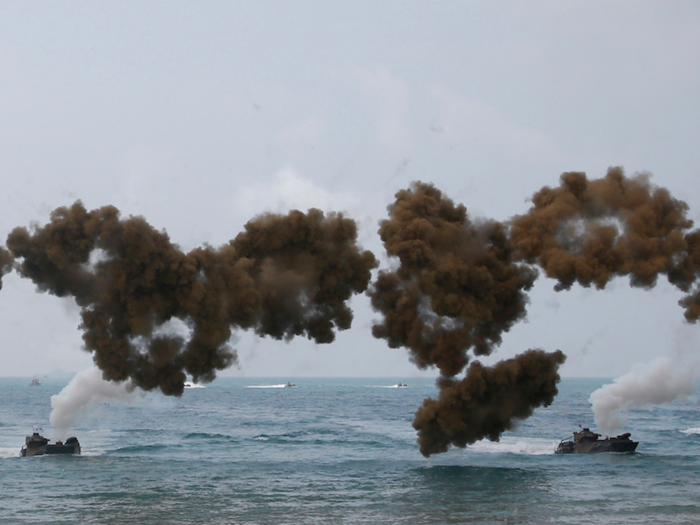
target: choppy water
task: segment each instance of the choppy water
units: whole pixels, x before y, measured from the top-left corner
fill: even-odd
[[[116,404],[94,406],[74,430],[83,448],[83,456],[20,458],[18,452],[33,424],[43,425],[47,437],[54,437],[48,424],[51,397],[69,382],[45,379],[41,387],[28,387],[29,379],[0,379],[0,522],[5,523],[179,523],[440,523],[700,523],[700,406],[696,397],[684,403],[630,411],[626,429],[640,443],[637,454],[553,455],[554,446],[580,423],[593,425],[588,396],[606,381],[589,379],[564,379],[554,405],[541,410],[498,443],[486,442],[426,459],[419,454],[411,421],[423,398],[437,394],[431,379],[401,379],[409,388],[391,388],[399,379],[295,379],[296,388],[282,388],[280,379],[219,379],[205,388],[187,389],[181,399],[149,394],[130,405]]]

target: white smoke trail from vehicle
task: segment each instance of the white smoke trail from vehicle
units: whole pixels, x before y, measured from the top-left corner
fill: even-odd
[[[102,376],[102,371],[95,366],[78,373],[60,393],[51,397],[52,412],[50,418],[51,425],[55,428],[58,439],[66,439],[69,428],[74,424],[78,414],[85,411],[90,404],[103,401],[118,400],[129,401],[133,398],[134,390],[130,382],[122,383],[116,383],[104,380]]]
[[[643,365],[636,365],[632,371],[614,380],[613,384],[608,384],[593,392],[589,398],[598,428],[605,433],[612,434],[625,424],[626,418],[620,414],[621,410],[641,407],[652,404],[662,404],[685,399],[696,392],[698,377],[698,367],[683,360],[673,360],[668,357],[663,357]]]

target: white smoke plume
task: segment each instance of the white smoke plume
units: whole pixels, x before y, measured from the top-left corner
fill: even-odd
[[[133,397],[135,389],[130,382],[122,383],[116,383],[104,380],[102,376],[102,371],[95,366],[78,373],[60,393],[51,397],[52,412],[50,418],[50,423],[54,427],[58,439],[65,439],[68,434],[68,430],[75,422],[77,416],[86,410],[91,403],[115,400],[130,401]]]
[[[641,407],[646,405],[667,403],[677,400],[683,400],[696,392],[698,377],[698,367],[681,360],[673,360],[668,357],[662,357],[643,365],[636,365],[632,371],[614,380],[613,384],[608,384],[593,392],[589,398],[594,414],[596,424],[601,431],[611,435],[626,423],[626,418],[620,414],[621,410]]]

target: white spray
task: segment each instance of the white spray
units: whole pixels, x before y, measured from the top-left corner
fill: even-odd
[[[91,403],[114,400],[130,401],[134,393],[134,389],[130,382],[122,383],[116,383],[104,380],[101,371],[95,366],[78,373],[60,393],[51,397],[52,412],[50,418],[51,425],[55,428],[58,439],[66,439],[69,429],[74,423],[79,413],[84,412]]]
[[[673,360],[668,357],[661,357],[647,364],[635,366],[632,371],[614,380],[613,384],[606,385],[593,392],[589,398],[595,417],[595,421],[599,429],[605,433],[612,434],[625,424],[626,419],[620,415],[620,410],[641,407],[646,405],[667,403],[677,400],[683,400],[696,392],[698,377],[698,368],[682,360]]]

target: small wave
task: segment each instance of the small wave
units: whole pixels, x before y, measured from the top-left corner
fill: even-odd
[[[384,439],[368,437],[364,438],[357,436],[347,437],[344,433],[330,432],[291,432],[293,433],[275,434],[260,434],[248,439],[254,441],[263,442],[267,445],[272,446],[293,446],[334,447],[342,448],[348,446],[356,447],[359,446],[377,449],[385,449],[395,445]]]
[[[133,453],[152,452],[166,449],[168,447],[165,445],[155,444],[157,445],[142,445],[122,447],[115,450],[114,453]]]
[[[548,455],[553,453],[556,446],[556,442],[541,440],[524,440],[509,442],[492,442],[484,440],[471,445],[468,449],[479,453],[507,453],[523,455]]]
[[[201,433],[190,433],[185,435],[183,439],[190,440],[195,440],[200,439],[207,440],[222,441],[232,440],[231,436],[226,435],[217,433],[205,433],[199,432]]]
[[[308,433],[302,432],[299,433],[290,433],[274,435],[261,434],[256,436],[250,439],[257,441],[262,441],[276,443],[282,443],[280,444],[298,442],[300,437],[304,436]]]
[[[119,431],[114,431],[107,429],[102,430],[102,429],[97,432],[117,433],[121,433],[136,434],[134,433],[143,434],[155,434],[159,435],[165,433],[169,433],[163,428],[135,428],[131,429],[126,429]]]
[[[694,427],[696,428],[689,428],[685,430],[681,430],[681,432],[687,435],[691,435],[700,434],[700,428],[698,427]]]
[[[20,448],[0,448],[0,458],[9,458],[18,457],[20,456],[19,449]]]
[[[83,457],[97,457],[102,456],[107,453],[108,453],[108,450],[104,449],[100,449],[94,448],[86,449],[81,447],[81,451],[80,456]]]

